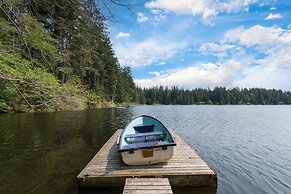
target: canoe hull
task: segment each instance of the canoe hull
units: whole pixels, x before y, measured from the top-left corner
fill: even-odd
[[[125,164],[130,165],[147,165],[165,162],[171,158],[173,156],[174,152],[174,146],[167,146],[165,147],[158,147],[154,148],[140,149],[132,151],[121,152],[122,159]]]
[[[130,165],[145,165],[154,164],[158,163],[165,162],[170,159],[173,155],[174,151],[174,146],[176,146],[176,142],[174,137],[172,134],[160,121],[153,117],[147,115],[143,115],[133,120],[125,127],[120,136],[118,142],[119,149],[118,149],[125,164]]]

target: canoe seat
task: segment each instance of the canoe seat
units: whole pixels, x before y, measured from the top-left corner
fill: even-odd
[[[134,129],[136,133],[145,133],[154,132],[154,124],[141,124],[139,125],[133,126]]]
[[[129,144],[138,143],[148,142],[161,141],[165,139],[166,135],[165,133],[161,132],[146,132],[148,133],[143,133],[131,134],[125,135],[125,142]]]
[[[155,141],[151,142],[145,142],[130,144],[128,144],[124,146],[123,147],[124,150],[131,150],[144,149],[156,147],[159,147],[168,146],[172,144],[167,141]]]

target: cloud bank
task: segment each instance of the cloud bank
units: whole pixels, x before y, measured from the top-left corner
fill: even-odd
[[[122,66],[127,66],[134,67],[150,65],[156,63],[163,64],[163,60],[170,58],[176,54],[179,51],[186,47],[187,42],[173,41],[168,41],[168,38],[161,40],[155,37],[152,37],[145,40],[138,42],[136,41],[118,42],[114,46],[118,56],[120,62]]]
[[[249,10],[248,7],[252,4],[256,2],[256,0],[227,0],[223,1],[209,0],[156,0],[145,3],[145,7],[152,9],[158,9],[162,10],[167,13],[171,12],[182,15],[191,15],[200,17],[203,22],[207,24],[211,24],[211,17],[215,16],[221,13],[236,13]]]
[[[227,31],[224,35],[223,39],[215,43],[211,42],[202,44],[197,51],[205,55],[216,56],[217,62],[207,62],[194,65],[185,68],[169,69],[168,71],[155,73],[152,78],[144,79],[135,79],[136,84],[142,87],[148,87],[160,85],[169,86],[178,86],[187,88],[223,86],[230,87],[254,87],[279,88],[289,90],[291,89],[291,84],[290,80],[291,74],[291,30],[282,28],[277,26],[267,27],[256,25],[249,28],[240,27]]]

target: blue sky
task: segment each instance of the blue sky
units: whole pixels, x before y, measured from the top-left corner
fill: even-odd
[[[277,1],[271,0],[149,0],[134,6],[130,10],[120,7],[115,7],[113,11],[117,21],[108,21],[110,35],[115,52],[122,66],[131,66],[135,83],[141,87],[149,87],[158,85],[171,86],[178,86],[186,88],[225,86],[229,88],[234,87],[259,87],[291,90],[291,1],[285,0]],[[127,1],[132,4],[141,1]]]

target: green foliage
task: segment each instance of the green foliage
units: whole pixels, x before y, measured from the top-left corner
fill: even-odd
[[[56,56],[57,52],[57,48],[52,38],[49,33],[46,33],[43,24],[39,23],[36,19],[28,14],[22,14],[20,17],[20,29],[23,33],[23,41],[27,42],[27,46],[28,46],[32,53],[32,57],[34,57],[38,59],[43,63],[44,62],[49,62],[53,61]],[[45,64],[43,65],[47,65],[49,64]]]
[[[104,19],[100,13],[95,2],[91,0],[73,0],[69,3],[65,0],[52,1],[38,0],[5,0],[0,3],[0,85],[0,111],[36,111],[80,109],[99,106],[103,104],[118,102],[130,102],[137,101],[142,93],[136,89],[129,68],[121,68],[112,49]]]
[[[5,19],[0,17],[0,37],[1,41],[2,41],[9,45],[13,44],[13,41],[14,43],[16,37],[15,36],[15,35],[17,32],[16,28],[14,26],[10,25],[10,23],[6,20]]]

